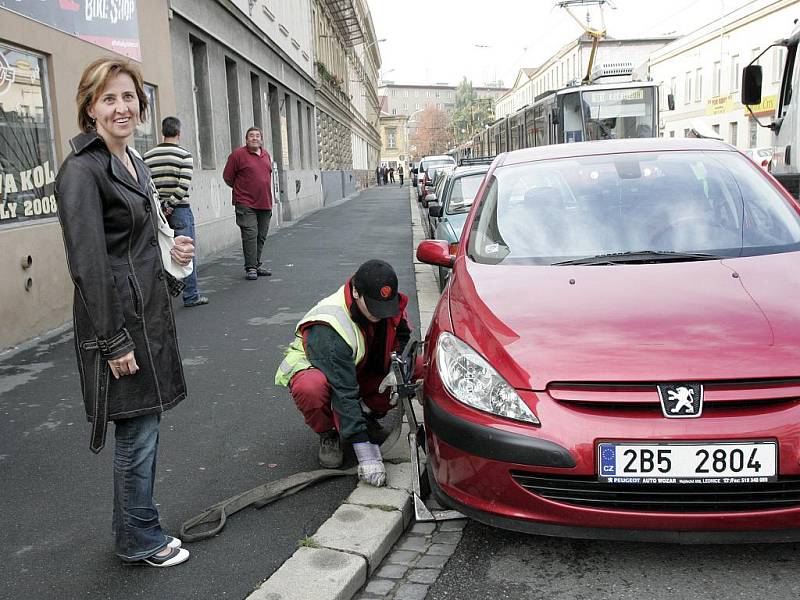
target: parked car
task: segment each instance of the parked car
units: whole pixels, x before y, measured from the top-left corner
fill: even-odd
[[[502,154],[493,163],[468,218],[455,255],[445,240],[425,240],[416,249],[420,261],[454,270],[436,309],[426,338],[423,398],[429,480],[437,500],[479,521],[504,528],[558,536],[687,542],[796,541],[800,538],[800,306],[800,205],[772,178],[730,146],[710,139],[620,139],[549,146]]]
[[[437,187],[446,177],[450,173],[455,169],[455,166],[451,164],[447,164],[443,165],[430,166],[426,174],[425,192],[421,202],[424,208],[428,206],[428,201],[427,199],[433,192],[434,194]]]
[[[426,156],[421,159],[418,166],[417,187],[418,200],[421,201],[425,194],[426,173],[429,168],[433,166],[443,165],[447,164],[451,165],[455,165],[455,159],[448,155],[437,155],[435,156]]]
[[[441,178],[441,182],[434,190],[433,197],[429,196],[427,216],[427,232],[430,238],[447,241],[453,250],[459,242],[465,222],[473,201],[488,170],[489,165],[457,167]],[[449,276],[450,270],[444,267],[438,267],[438,275],[439,289],[443,289]]]
[[[770,165],[773,155],[773,148],[764,147],[762,148],[751,148],[744,150],[744,153],[763,169],[769,171]]]

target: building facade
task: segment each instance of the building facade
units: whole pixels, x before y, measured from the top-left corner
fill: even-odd
[[[370,184],[370,174],[375,171],[380,150],[379,115],[379,101],[377,93],[377,76],[381,63],[380,54],[370,12],[365,0],[313,0],[311,21],[313,27],[316,112],[316,130],[318,142],[318,159],[321,171],[325,203],[332,202]]]
[[[685,137],[691,129],[698,127],[707,132],[713,132],[732,145],[742,148],[769,146],[771,131],[761,127],[740,102],[742,69],[758,56],[776,39],[788,36],[796,19],[800,17],[800,2],[796,0],[754,0],[652,53],[647,63],[650,76],[663,84],[661,88],[674,94],[675,110],[667,111],[666,94],[662,94],[661,119],[661,135],[668,137]],[[762,103],[753,111],[764,123],[768,124],[776,109],[785,58],[785,48],[772,48],[759,58],[763,76]]]
[[[54,180],[59,166],[69,152],[69,140],[78,133],[75,93],[83,68],[97,57],[116,53],[140,62],[151,107],[150,119],[138,127],[134,145],[142,152],[157,142],[157,126],[162,116],[176,113],[172,63],[164,58],[170,55],[169,16],[167,4],[161,0],[139,0],[114,6],[60,2],[0,3],[0,193],[0,333],[0,350],[54,329],[71,319],[73,287],[67,270],[54,193]]]
[[[445,84],[427,85],[408,85],[389,83],[384,83],[378,90],[379,95],[386,97],[385,112],[389,115],[401,115],[410,116],[427,108],[437,108],[449,113],[454,109],[457,87]],[[477,97],[491,100],[493,104],[509,90],[507,88],[497,87],[473,87]]]
[[[407,117],[404,115],[390,115],[383,113],[380,118],[381,140],[381,145],[380,162],[387,167],[393,167],[396,169],[401,165],[407,174],[411,158],[409,155]]]
[[[536,97],[548,91],[560,89],[575,81],[580,82],[586,74],[592,49],[592,40],[588,35],[583,35],[563,47],[537,68],[524,68],[520,70],[512,88],[496,102],[495,117],[503,117],[514,113],[524,106],[532,105]],[[634,68],[645,62],[652,52],[673,41],[675,37],[662,37],[627,39],[615,39],[606,37],[599,42],[593,66],[615,63],[628,63]]]

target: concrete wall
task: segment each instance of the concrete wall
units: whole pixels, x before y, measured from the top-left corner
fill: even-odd
[[[298,121],[297,100],[313,111],[314,93],[313,82],[304,69],[295,64],[262,32],[248,25],[244,13],[227,10],[223,3],[210,0],[172,0],[173,15],[170,28],[175,79],[177,115],[184,123],[182,141],[195,155],[195,172],[191,199],[197,223],[198,254],[201,259],[239,242],[240,234],[236,225],[230,190],[222,179],[222,172],[231,150],[244,144],[245,130],[255,123],[254,108],[261,111],[264,144],[277,164],[280,194],[274,201],[272,227],[278,227],[322,206],[322,190],[317,163],[313,127],[304,122],[306,157],[306,168],[302,167]],[[192,88],[192,58],[190,37],[205,44],[207,55],[208,81],[211,103],[211,120],[207,124],[197,115]],[[225,60],[235,62],[238,85],[240,132],[232,138],[229,120],[233,109],[229,102]],[[285,106],[289,128],[289,162],[284,161],[277,115],[287,93],[290,99]],[[205,161],[198,150],[198,127],[211,127],[213,145]],[[251,73],[258,77],[261,90],[261,106],[253,107]],[[276,88],[277,105],[270,105],[269,86]]]
[[[67,272],[60,228],[56,217],[35,221],[0,227],[0,300],[0,350],[53,329],[71,319],[73,285]],[[107,50],[0,8],[0,42],[44,55],[47,69],[47,80],[57,160],[59,164],[69,151],[69,140],[77,134],[75,95],[78,81],[85,65],[96,58],[111,54]],[[157,87],[157,115],[172,114],[175,109],[172,81],[172,63],[164,58],[169,56],[168,12],[166,3],[161,0],[138,0],[139,33],[142,56],[141,68],[146,82]],[[31,268],[21,268],[21,259],[31,257]],[[25,283],[31,278],[30,290],[26,291]]]
[[[324,202],[325,207],[354,193],[363,187],[359,183],[357,174],[353,171],[323,171],[321,174]]]

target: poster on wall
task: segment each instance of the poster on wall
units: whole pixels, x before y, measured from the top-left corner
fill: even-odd
[[[35,221],[57,215],[57,203],[54,193],[54,185],[56,168],[49,102],[46,87],[45,63],[41,56],[0,44],[0,227]]]
[[[117,53],[127,56],[137,61],[141,61],[141,56],[138,29],[137,0],[0,0],[0,7],[11,11]]]

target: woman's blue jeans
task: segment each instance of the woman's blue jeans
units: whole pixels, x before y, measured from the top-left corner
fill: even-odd
[[[114,497],[113,529],[115,537],[116,554],[125,561],[141,560],[155,554],[166,546],[167,541],[160,525],[158,512],[153,499],[160,414],[150,414],[137,417],[115,421]]]

